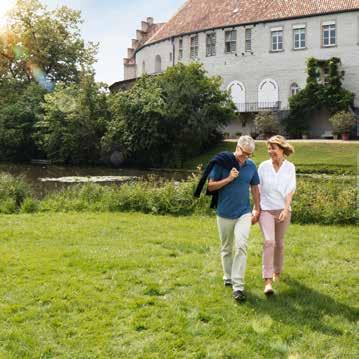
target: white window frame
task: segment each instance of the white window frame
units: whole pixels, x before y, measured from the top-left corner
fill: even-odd
[[[321,34],[322,32],[322,47],[325,48],[329,47],[333,47],[337,46],[337,29],[336,22],[334,21],[329,21],[327,22],[323,22],[322,25]],[[326,36],[325,35],[327,31],[328,33],[328,35],[327,40],[328,38],[328,42],[326,45],[325,42]],[[333,38],[332,33],[332,32],[334,28],[335,34]],[[334,42],[333,40],[334,38]]]
[[[284,32],[282,27],[277,27],[279,28],[272,28],[271,31],[271,52],[280,52],[284,51]],[[276,39],[276,42],[274,43],[274,39]],[[276,48],[274,48],[274,44],[276,45]],[[278,40],[281,38],[281,41]],[[281,45],[281,47],[278,46]]]
[[[206,57],[209,57],[216,56],[216,32],[206,33]]]
[[[252,28],[245,28],[245,52],[252,52]],[[249,37],[248,35],[249,33]]]
[[[190,58],[193,59],[198,59],[199,43],[199,38],[198,34],[197,34],[190,37]]]
[[[225,31],[225,53],[236,53],[237,49],[237,30],[233,29],[234,30],[229,30]],[[228,50],[229,47],[229,52]]]
[[[181,38],[179,39],[178,56],[178,60],[182,60],[183,58],[183,38]]]
[[[306,49],[307,34],[306,27],[305,25],[296,25],[298,26],[293,26],[293,49],[295,50],[299,50]],[[299,34],[299,37],[297,41],[296,36],[296,35]],[[296,46],[296,45],[298,41],[299,46]],[[303,40],[302,35],[304,35],[304,39]],[[304,40],[304,46],[303,43],[302,43]]]

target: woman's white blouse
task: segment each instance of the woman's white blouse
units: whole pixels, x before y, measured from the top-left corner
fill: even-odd
[[[286,196],[290,193],[295,191],[296,187],[296,173],[294,164],[286,160],[284,160],[277,173],[272,165],[272,160],[268,160],[261,163],[258,169],[258,173],[260,178],[260,196],[261,194],[260,202],[262,210],[274,210],[283,209],[285,206]]]

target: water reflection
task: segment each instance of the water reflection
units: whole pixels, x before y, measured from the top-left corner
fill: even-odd
[[[97,178],[96,182],[103,184],[120,184],[124,182],[142,179],[146,180],[150,178],[153,180],[154,176],[160,179],[168,179],[177,181],[188,178],[192,171],[164,170],[143,170],[127,168],[119,168],[79,166],[66,166],[44,165],[22,164],[0,163],[0,172],[6,172],[18,177],[22,176],[24,180],[30,184],[38,197],[42,197],[46,194],[80,182],[86,182],[86,178],[91,177]],[[55,181],[54,179],[64,178],[71,179],[71,181]],[[46,178],[51,179],[50,181],[42,181]]]

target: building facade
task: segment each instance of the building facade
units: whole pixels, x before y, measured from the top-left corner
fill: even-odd
[[[310,56],[323,61],[335,57],[340,58],[345,75],[343,86],[355,94],[355,107],[359,107],[359,0],[280,0],[276,1],[258,0],[189,0],[168,23],[159,25],[144,42],[129,51],[129,58],[125,59],[125,81],[145,74],[156,74],[179,62],[186,63],[193,61],[201,62],[210,75],[222,76],[224,89],[229,89],[240,113],[254,113],[259,111],[270,110],[279,112],[288,110],[288,98],[306,85],[306,61]],[[326,117],[318,116],[312,125],[312,137],[323,137],[331,134],[331,127]],[[253,122],[241,120],[228,127],[227,131],[233,134],[240,132],[249,133],[254,131]],[[132,64],[131,71],[126,71],[126,66]]]

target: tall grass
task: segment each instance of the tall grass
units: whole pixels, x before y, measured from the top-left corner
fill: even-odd
[[[193,193],[198,181],[198,177],[194,175],[185,181],[178,182],[151,180],[124,184],[120,186],[105,186],[97,184],[87,184],[75,185],[49,195],[40,201],[38,201],[32,197],[30,188],[21,180],[5,174],[0,176],[0,213],[62,212],[138,212],[165,215],[178,215],[182,216],[199,215],[213,215],[214,211],[209,208],[210,197],[203,194],[200,199],[194,198]],[[354,224],[358,222],[357,199],[357,190],[354,179],[349,180],[342,177],[332,177],[328,179],[321,179],[299,178],[297,190],[293,203],[293,223],[344,224]]]

